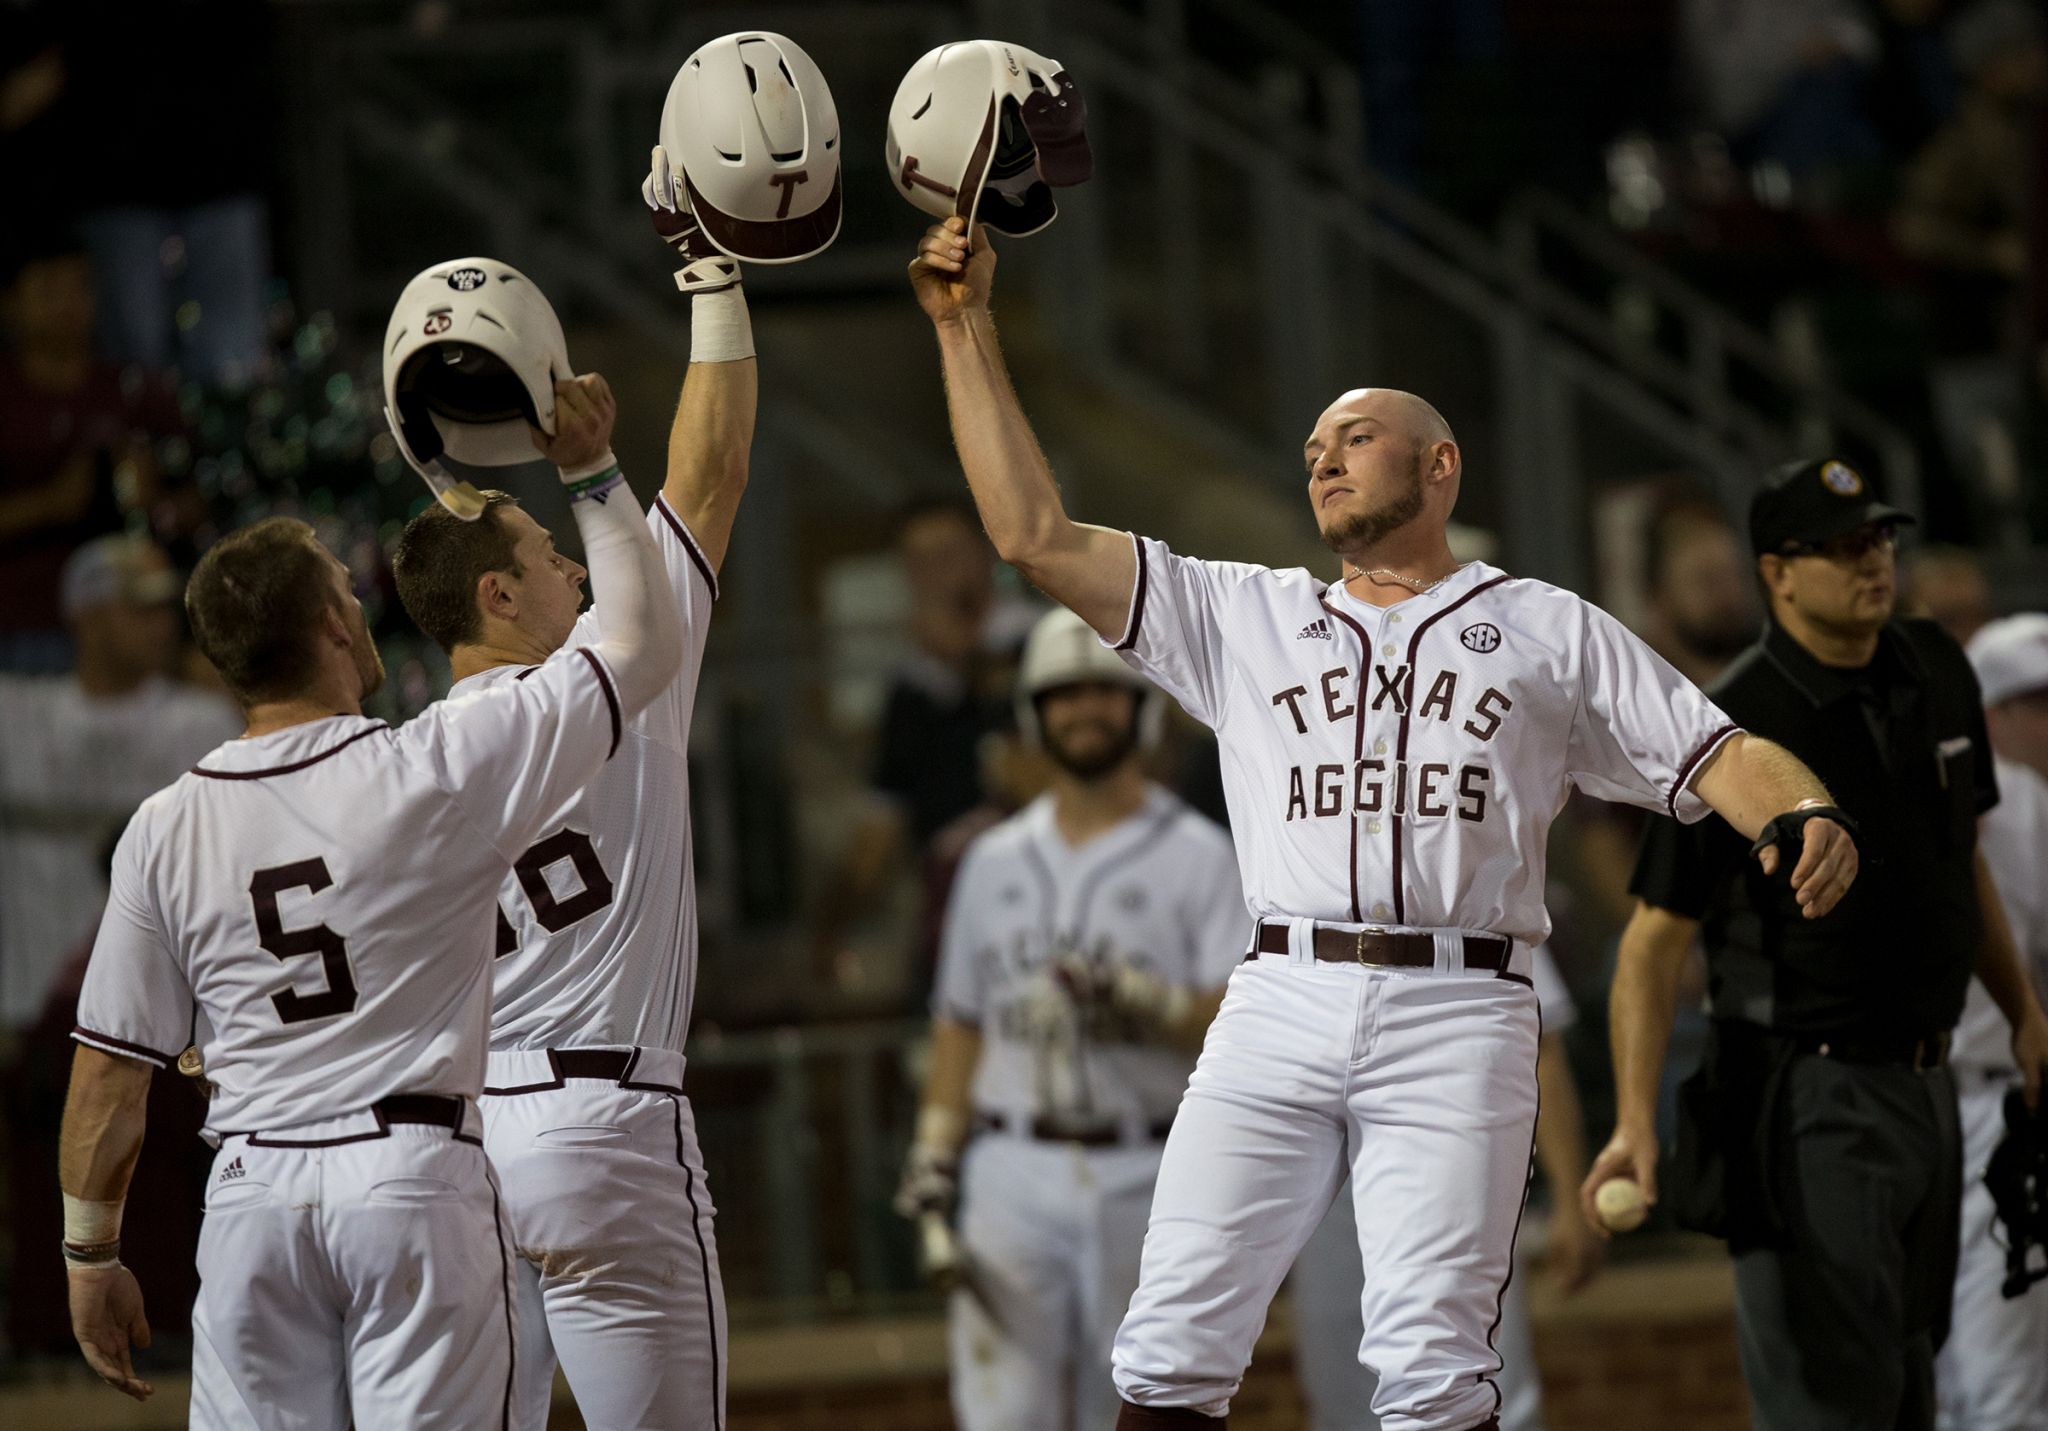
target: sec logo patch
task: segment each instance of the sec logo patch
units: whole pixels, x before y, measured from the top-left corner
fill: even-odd
[[[1480,653],[1492,652],[1501,645],[1502,635],[1498,627],[1490,623],[1478,623],[1464,629],[1460,635],[1460,641],[1467,649]]]
[[[460,292],[470,292],[484,286],[488,277],[483,270],[473,267],[462,267],[450,273],[447,279],[448,286]]]
[[[1824,465],[1821,472],[1822,480],[1829,490],[1840,496],[1851,497],[1860,495],[1864,489],[1863,478],[1854,470],[1842,462],[1832,461]]]

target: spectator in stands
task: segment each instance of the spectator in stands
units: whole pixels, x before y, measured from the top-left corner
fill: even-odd
[[[270,50],[271,6],[259,0],[162,0],[139,6],[120,0],[67,0],[64,53],[78,152],[109,175],[80,219],[106,301],[100,313],[100,349],[116,362],[157,370],[174,366],[202,385],[238,390],[255,380],[267,358],[263,296],[269,275],[268,218],[262,192],[271,164],[267,147],[277,130],[269,96],[275,66]]]
[[[1930,267],[1936,282],[1936,342],[1949,353],[1983,352],[2001,346],[2009,318],[2018,316],[2012,300],[2028,266],[2027,223],[2036,107],[2048,92],[2048,30],[2036,5],[2020,0],[1981,0],[1959,16],[1950,32],[1951,49],[1966,86],[1956,114],[1922,149],[1907,172],[1895,218],[1896,237],[1904,249]]]
[[[1961,645],[1998,614],[1989,583],[1978,555],[1966,549],[1947,546],[1931,546],[1918,553],[1909,564],[1904,607],[1935,620]]]
[[[145,508],[158,488],[151,438],[178,431],[176,403],[165,386],[122,373],[92,356],[95,298],[89,263],[75,235],[52,234],[19,250],[0,304],[13,349],[0,363],[0,670],[48,673],[64,669],[70,655],[58,602],[59,578],[67,559],[83,540],[124,526],[126,513]]]
[[[74,675],[48,677],[0,676],[0,819],[0,1023],[12,1031],[42,1015],[54,977],[96,923],[107,893],[100,844],[141,802],[241,728],[233,706],[224,697],[177,684],[168,677],[181,648],[176,604],[184,584],[160,550],[145,539],[113,534],[81,546],[62,570],[62,608],[75,641],[78,663]]]
[[[1725,138],[1738,163],[1778,165],[1795,181],[1883,158],[1881,138],[1864,102],[1863,86],[1878,53],[1878,39],[1867,15],[1854,0],[1684,0],[1682,45],[1708,125]]]
[[[1707,686],[1756,636],[1762,618],[1740,540],[1720,508],[1705,497],[1684,493],[1661,502],[1650,514],[1644,530],[1645,562],[1651,614],[1643,635],[1654,649],[1696,685]]]
[[[869,786],[874,796],[817,903],[813,945],[819,960],[839,966],[847,956],[842,940],[908,863],[921,868],[936,835],[993,796],[985,790],[982,751],[985,738],[1009,725],[1010,682],[1017,653],[1036,610],[1024,604],[999,602],[994,579],[995,557],[970,506],[948,498],[912,503],[899,520],[897,551],[911,599],[909,633],[915,649],[889,683]],[[919,951],[918,966],[930,969],[936,946]],[[836,967],[841,984],[851,981],[852,970]]]

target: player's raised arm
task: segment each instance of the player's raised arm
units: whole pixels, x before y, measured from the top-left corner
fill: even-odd
[[[663,498],[690,530],[714,572],[720,569],[746,481],[757,408],[758,371],[740,264],[711,245],[681,192],[681,176],[662,147],[656,146],[643,190],[657,233],[683,263],[676,276],[679,289],[691,296],[691,357],[670,434]]]
[[[1136,556],[1128,534],[1073,521],[1065,511],[1055,479],[1022,410],[1004,365],[988,305],[996,257],[985,230],[977,227],[970,244],[963,220],[954,217],[928,230],[909,269],[913,289],[937,333],[956,448],[987,533],[1000,555],[1041,589],[1080,615],[1105,639],[1118,640],[1127,625],[1137,573]]]
[[[154,1388],[135,1374],[130,1348],[149,1346],[150,1338],[139,1283],[119,1259],[122,1208],[144,1135],[146,1104],[152,1070],[148,1063],[81,1045],[75,1049],[72,1077],[62,1124],[59,1171],[64,1203],[64,1246],[73,1332],[90,1367],[110,1386],[137,1400],[147,1400]]]
[[[534,429],[534,445],[557,467],[570,496],[585,551],[593,595],[606,612],[602,637],[595,649],[616,678],[623,717],[631,718],[668,686],[681,668],[683,653],[681,621],[674,602],[667,597],[667,580],[653,537],[631,497],[609,445],[616,407],[604,378],[593,374],[557,384],[556,430],[552,438]]]

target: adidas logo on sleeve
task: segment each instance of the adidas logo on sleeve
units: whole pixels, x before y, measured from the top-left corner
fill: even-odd
[[[1332,633],[1329,621],[1327,617],[1316,620],[1303,627],[1297,634],[1296,639],[1318,639],[1327,641],[1332,639]]]

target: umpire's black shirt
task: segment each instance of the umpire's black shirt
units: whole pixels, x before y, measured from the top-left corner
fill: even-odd
[[[1825,666],[1775,623],[1710,688],[1716,703],[1745,730],[1783,745],[1812,769],[1859,826],[1859,875],[1839,906],[1818,921],[1802,918],[1783,869],[1768,880],[1748,852],[1748,842],[1719,818],[1684,826],[1661,816],[1646,831],[1630,890],[1648,904],[1704,923],[1713,1016],[1751,1021],[1787,1033],[1883,1038],[1918,1037],[1954,1028],[1979,951],[1981,924],[1973,867],[1977,816],[1997,802],[1995,779],[1977,684],[1961,648],[1933,622],[1908,617],[1891,621],[1880,634],[1875,659],[1861,670]]]

